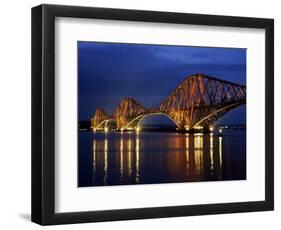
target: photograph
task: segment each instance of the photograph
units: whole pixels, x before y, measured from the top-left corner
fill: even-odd
[[[78,91],[78,187],[148,184],[200,182],[239,180],[246,180],[246,59],[247,49],[243,48],[185,46],[173,45],[118,43],[87,41],[77,41],[78,71],[77,75]]]

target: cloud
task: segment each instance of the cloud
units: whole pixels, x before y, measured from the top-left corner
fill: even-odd
[[[78,70],[79,92],[79,117],[82,119],[88,119],[92,114],[96,107],[102,106],[111,112],[117,105],[118,101],[127,96],[135,98],[148,107],[155,106],[173,90],[186,76],[196,73],[203,73],[208,75],[242,84],[246,84],[246,49],[217,48],[152,45],[108,43],[84,42],[78,42]]]

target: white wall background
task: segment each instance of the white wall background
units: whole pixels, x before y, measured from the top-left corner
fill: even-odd
[[[281,54],[280,37],[280,18],[281,20],[279,1],[269,0],[257,1],[234,0],[236,1],[214,0],[197,1],[181,0],[164,1],[160,0],[121,0],[117,1],[111,0],[104,1],[100,0],[91,1],[83,0],[61,0],[40,2],[36,0],[22,1],[1,1],[0,26],[1,35],[0,40],[0,91],[1,97],[0,128],[0,180],[1,184],[0,195],[0,229],[39,229],[39,226],[30,222],[30,189],[31,183],[30,176],[31,170],[30,157],[30,128],[31,120],[30,113],[31,107],[30,55],[31,36],[30,23],[31,19],[30,8],[41,3],[77,5],[119,8],[197,13],[276,18],[275,19],[275,118],[275,169],[275,212],[246,213],[238,214],[216,215],[145,220],[87,224],[68,225],[67,229],[90,229],[94,228],[105,229],[145,229],[149,228],[168,229],[174,228],[183,229],[240,229],[277,229],[281,222],[281,169],[279,165],[281,161],[281,140],[281,123],[278,118],[281,114],[281,106],[279,102],[281,98],[281,91],[278,86],[281,86],[281,81],[278,77],[280,70],[278,63]],[[63,229],[67,226],[55,226],[54,229]]]

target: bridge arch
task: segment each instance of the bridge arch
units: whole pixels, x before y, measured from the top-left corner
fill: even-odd
[[[155,113],[143,114],[138,116],[128,123],[126,127],[124,128],[127,129],[134,129],[138,127],[139,127],[140,122],[147,117],[157,115],[162,115],[166,117],[178,128],[179,128],[179,126],[173,118],[168,115],[164,113],[158,112],[159,113]]]
[[[217,121],[224,115],[234,109],[246,103],[244,102],[238,102],[240,103],[231,104],[222,108],[221,108],[217,110],[212,113],[211,113],[202,119],[195,123],[193,127],[200,126],[211,126]],[[205,123],[207,124],[204,124]]]
[[[116,128],[116,121],[113,119],[107,119],[105,120],[104,120],[100,123],[99,123],[95,129],[98,130],[104,130],[106,128]],[[115,127],[108,127],[110,122],[115,123]]]

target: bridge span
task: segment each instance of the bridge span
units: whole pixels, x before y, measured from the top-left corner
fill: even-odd
[[[187,77],[165,98],[157,108],[146,108],[142,105],[132,98],[125,98],[121,101],[112,115],[108,115],[103,109],[99,108],[96,111],[91,120],[91,128],[94,130],[140,130],[139,123],[146,117],[155,114],[160,114],[166,116],[172,121],[174,122],[179,130],[190,130],[208,128],[213,126],[217,120],[221,118],[227,112],[241,105],[246,103],[246,86],[208,76],[203,74],[195,74]]]

